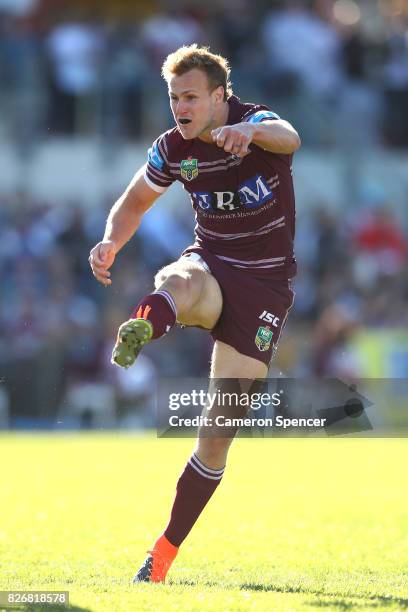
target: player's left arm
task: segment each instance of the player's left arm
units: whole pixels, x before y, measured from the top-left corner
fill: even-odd
[[[292,154],[300,147],[301,143],[300,137],[294,127],[287,120],[277,119],[254,123],[244,122],[229,126],[225,126],[217,128],[212,131],[212,136],[215,143],[226,151],[241,157],[245,156],[249,151],[248,147],[252,143],[270,152],[282,154]]]
[[[251,142],[268,151],[276,153],[291,154],[298,150],[301,145],[300,137],[294,127],[286,120],[280,119],[278,120],[270,120],[252,124],[248,124],[253,128],[253,134]]]

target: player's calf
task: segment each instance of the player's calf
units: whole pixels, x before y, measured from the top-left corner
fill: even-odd
[[[228,451],[233,441],[234,437],[229,438],[227,437],[207,437],[203,431],[202,427],[196,445],[195,453],[200,460],[210,469],[219,469],[225,467],[227,459]]]

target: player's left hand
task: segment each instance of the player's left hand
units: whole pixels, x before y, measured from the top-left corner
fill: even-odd
[[[211,131],[212,138],[217,146],[239,157],[243,157],[250,152],[248,148],[252,140],[254,132],[254,126],[249,123],[240,123],[235,125],[219,127]]]

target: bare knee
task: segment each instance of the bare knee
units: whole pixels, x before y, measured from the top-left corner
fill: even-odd
[[[177,309],[177,320],[182,324],[189,326],[199,326],[206,329],[212,329],[215,325],[220,316],[223,302],[221,290],[216,279],[207,272],[199,265],[192,262],[178,261],[160,270],[155,277],[155,289],[169,291],[175,301]]]
[[[171,294],[176,302],[178,313],[191,310],[200,299],[203,286],[203,281],[202,274],[199,270],[178,269],[172,268],[169,266],[159,271],[155,277],[155,286],[156,290],[168,290]]]
[[[157,272],[157,273],[154,278],[154,285],[156,290],[160,288],[162,284],[166,281],[169,276],[171,276],[173,270],[173,266],[169,265],[171,266],[166,266]]]

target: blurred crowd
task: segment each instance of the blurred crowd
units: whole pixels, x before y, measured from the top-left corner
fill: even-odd
[[[128,317],[141,296],[152,290],[154,273],[162,266],[175,259],[163,239],[163,226],[152,219],[145,222],[137,237],[116,259],[113,272],[114,284],[108,289],[99,284],[92,275],[88,262],[89,250],[103,235],[106,217],[111,201],[92,213],[80,202],[68,201],[62,209],[49,202],[36,202],[26,191],[0,197],[0,373],[0,428],[1,418],[2,391],[6,393],[13,415],[20,419],[52,419],[60,413],[61,423],[66,422],[65,408],[69,408],[71,423],[73,406],[78,402],[78,415],[96,408],[106,427],[107,419],[116,422],[118,405],[126,424],[128,408],[131,418],[139,404],[150,423],[154,415],[151,404],[157,372],[167,376],[207,375],[211,344],[205,333],[190,329],[187,343],[180,328],[167,339],[165,352],[157,342],[148,347],[138,361],[138,367],[125,372],[110,364],[110,357],[119,324]],[[191,219],[189,215],[185,220],[178,219],[171,247],[180,250],[192,240]],[[172,226],[169,218],[167,229]],[[106,415],[102,408],[106,404]]]
[[[160,78],[160,66],[165,56],[182,44],[209,44],[212,50],[225,54],[232,64],[234,89],[244,99],[263,100],[298,126],[306,145],[346,145],[358,136],[364,143],[398,147],[408,147],[408,35],[408,9],[406,3],[396,0],[261,0],[255,4],[248,0],[227,0],[202,3],[171,0],[146,3],[121,2],[122,12],[113,10],[112,2],[49,0],[0,0],[0,99],[10,119],[3,128],[24,148],[46,136],[65,134],[97,134],[111,141],[126,138],[150,137],[168,126],[169,116],[166,90]]]
[[[108,204],[96,212],[88,211],[77,202],[67,202],[61,213],[48,203],[34,201],[25,193],[0,198],[0,369],[15,417],[48,419],[57,416],[63,424],[79,418],[86,421],[95,413],[103,417],[104,426],[118,417],[117,408],[124,424],[152,419],[151,396],[158,376],[208,376],[211,341],[206,331],[175,328],[166,338],[148,346],[135,368],[123,371],[109,363],[118,324],[126,319],[141,296],[151,289],[155,271],[173,259],[161,239],[163,228],[155,222],[143,224],[138,236],[119,255],[114,265],[112,288],[105,288],[96,282],[88,266],[89,249],[102,236]],[[358,376],[358,368],[350,357],[348,342],[358,328],[400,328],[408,325],[408,280],[405,272],[408,252],[408,236],[384,202],[377,202],[342,216],[329,212],[324,204],[298,219],[296,247],[300,266],[295,283],[296,301],[272,372],[288,375]],[[191,241],[191,213],[186,206],[184,216],[178,220],[179,232],[174,238],[174,246],[180,250]]]
[[[229,0],[200,2],[169,0],[150,2],[74,0],[0,0],[0,143],[9,142],[27,156],[49,137],[98,137],[107,150],[126,141],[147,141],[172,125],[165,86],[159,75],[163,58],[180,45],[198,42],[226,55],[231,62],[234,91],[244,99],[264,102],[296,125],[305,147],[331,147],[355,154],[375,147],[408,148],[408,7],[398,0]],[[186,205],[177,216],[162,211],[149,213],[138,235],[115,261],[112,287],[107,289],[95,282],[88,265],[89,250],[102,236],[105,219],[114,197],[90,210],[83,201],[36,201],[28,187],[16,193],[0,193],[0,429],[11,415],[13,424],[67,426],[152,425],[154,412],[152,392],[160,376],[207,376],[212,342],[205,331],[174,329],[164,340],[147,346],[136,367],[123,372],[109,363],[118,325],[129,315],[139,298],[151,290],[154,272],[174,259],[192,240],[192,215]],[[298,216],[296,246],[300,269],[295,284],[296,302],[270,374],[357,377],[361,370],[350,345],[359,329],[399,329],[408,325],[407,234],[402,215],[396,218],[385,194],[381,198],[346,206],[337,212],[326,201]],[[172,249],[163,238],[163,228],[172,234]]]

